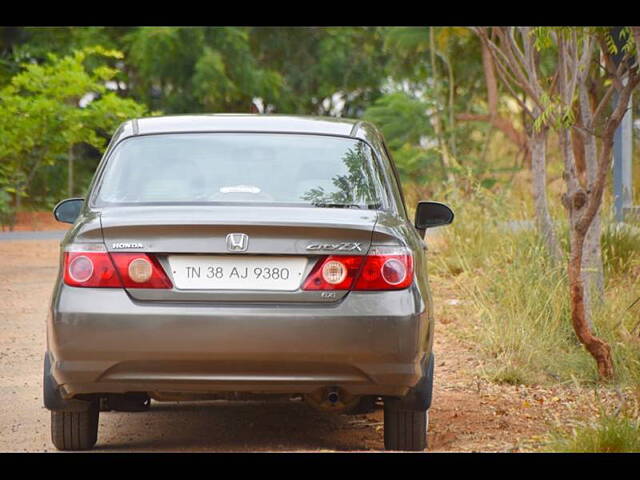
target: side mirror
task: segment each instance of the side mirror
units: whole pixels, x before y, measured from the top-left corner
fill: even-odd
[[[447,225],[453,222],[454,216],[453,211],[446,205],[438,202],[420,201],[417,206],[415,217],[415,228],[422,233],[428,228]]]
[[[81,209],[84,203],[84,198],[71,198],[60,201],[54,208],[53,211],[54,216],[57,221],[73,224],[78,217]]]

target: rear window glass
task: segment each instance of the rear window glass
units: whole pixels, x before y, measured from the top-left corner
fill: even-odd
[[[97,206],[116,204],[195,203],[230,204],[281,204],[318,207],[381,208],[383,200],[382,178],[369,146],[360,140],[329,136],[294,134],[228,133],[199,133],[195,134],[169,134],[134,137],[123,141],[113,152],[108,160],[96,198]]]

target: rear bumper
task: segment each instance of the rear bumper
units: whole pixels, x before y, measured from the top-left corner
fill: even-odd
[[[131,299],[124,290],[75,288],[60,284],[55,293],[48,323],[48,343],[51,360],[51,373],[65,398],[84,393],[122,393],[131,391],[209,393],[221,392],[308,393],[325,386],[341,386],[353,394],[404,395],[423,375],[423,360],[429,353],[431,331],[425,306],[416,287],[393,292],[352,292],[343,300],[334,304],[302,305],[236,305],[232,304],[139,302]]]

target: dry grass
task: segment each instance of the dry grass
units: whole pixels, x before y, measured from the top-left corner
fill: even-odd
[[[491,381],[515,384],[550,384],[577,381],[583,384],[595,384],[598,380],[595,362],[578,342],[570,323],[569,299],[565,263],[552,265],[535,230],[523,222],[532,217],[532,209],[526,198],[505,189],[487,190],[465,180],[430,197],[447,201],[456,211],[455,224],[442,230],[442,246],[431,262],[435,275],[451,279],[460,297],[466,299],[464,314],[473,320],[467,327],[459,330],[460,335],[478,346],[483,359],[482,375]],[[640,338],[633,329],[640,319],[640,307],[627,309],[640,294],[640,243],[634,229],[613,227],[605,221],[603,240],[607,279],[604,305],[595,306],[593,318],[596,334],[607,340],[613,349],[618,385],[635,385],[640,383]],[[407,198],[422,196],[418,189],[409,187]],[[562,227],[562,218],[558,216],[562,236],[567,237],[566,226]]]
[[[640,237],[637,229],[612,225],[605,217],[602,240],[606,279],[605,302],[593,308],[594,331],[612,346],[616,375],[615,382],[606,385],[600,383],[594,361],[578,341],[570,323],[569,296],[566,274],[566,264],[552,265],[535,230],[522,222],[533,217],[531,205],[521,190],[497,189],[489,191],[466,180],[431,196],[446,201],[456,210],[456,224],[444,230],[430,261],[434,278],[450,284],[454,296],[463,300],[456,308],[459,321],[451,321],[456,335],[474,348],[480,361],[477,369],[480,378],[496,385],[528,386],[540,392],[549,387],[558,393],[553,398],[569,398],[580,407],[560,415],[545,428],[551,433],[522,444],[522,448],[531,450],[597,452],[638,451],[640,438],[637,409],[624,408],[640,380],[640,301],[634,308],[628,308],[640,295]],[[562,221],[563,212],[554,204],[552,211],[560,226],[560,235],[566,248],[568,232]],[[409,198],[426,195],[414,187]],[[602,390],[603,394],[594,400],[589,391]],[[554,415],[554,406],[547,413]]]
[[[603,409],[591,420],[574,422],[569,428],[556,428],[548,435],[543,450],[554,452],[618,453],[640,452],[640,418],[638,414],[637,404],[632,408],[627,408],[622,412],[610,413]]]

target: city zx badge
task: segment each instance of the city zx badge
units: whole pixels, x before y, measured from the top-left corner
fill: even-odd
[[[341,243],[313,243],[306,246],[306,250],[326,250],[349,251],[362,251],[361,243],[357,242],[343,242]]]

